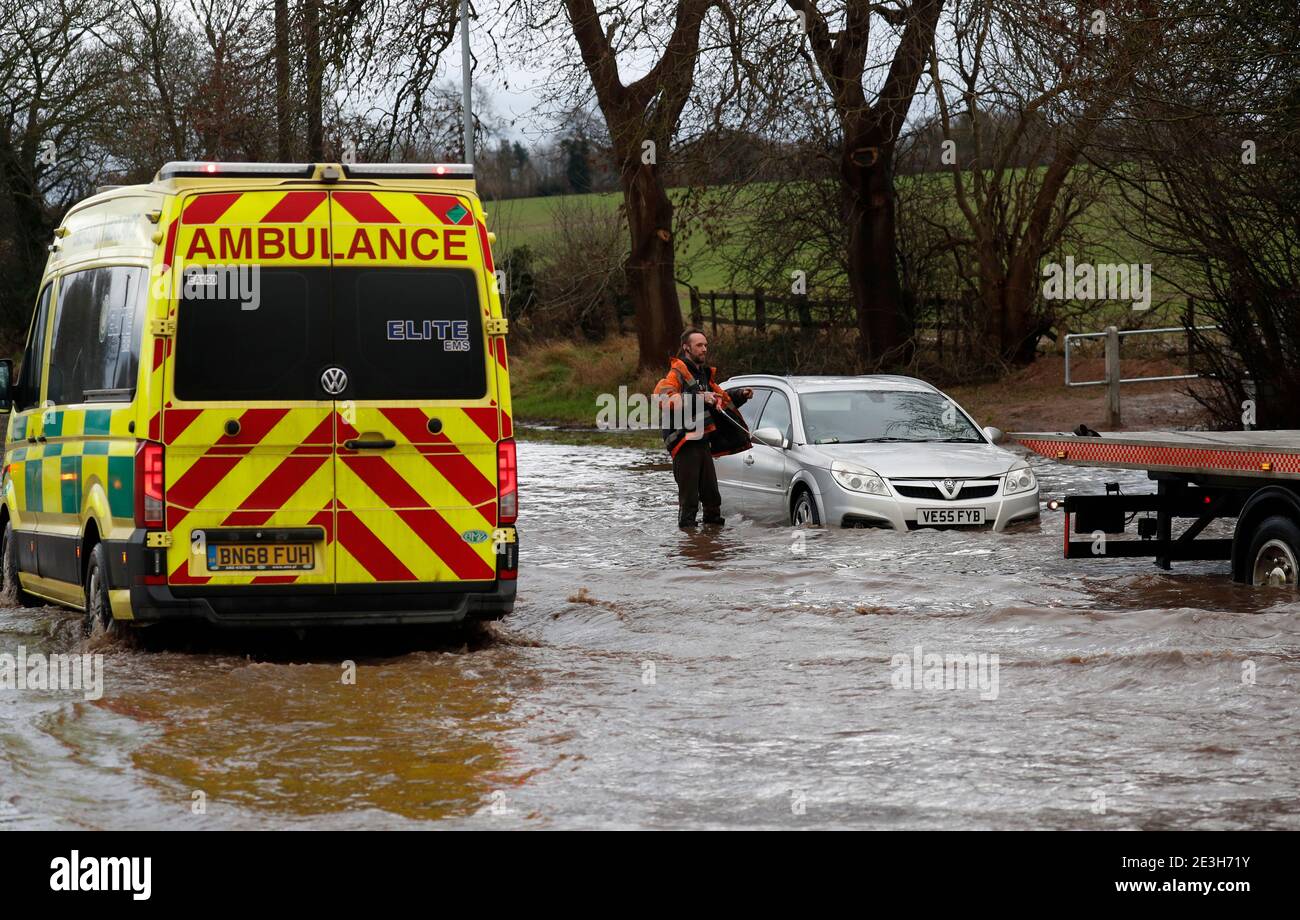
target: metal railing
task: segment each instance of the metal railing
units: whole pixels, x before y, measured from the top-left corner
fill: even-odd
[[[1121,373],[1120,345],[1122,337],[1140,335],[1166,335],[1180,333],[1188,335],[1188,360],[1191,361],[1193,333],[1218,329],[1219,325],[1206,325],[1194,326],[1183,326],[1119,331],[1116,326],[1109,326],[1103,332],[1095,333],[1067,334],[1065,338],[1065,385],[1069,387],[1105,385],[1107,389],[1106,424],[1113,429],[1122,425],[1121,414],[1120,385],[1126,383],[1172,381],[1195,379],[1202,375],[1195,373],[1124,378]],[[1105,377],[1099,380],[1076,381],[1072,378],[1070,361],[1072,341],[1084,339],[1105,339]]]
[[[1113,326],[1102,332],[1067,334],[1065,338],[1065,385],[1070,386],[1082,386],[1105,385],[1111,382],[1109,377],[1097,380],[1083,381],[1072,380],[1070,361],[1072,341],[1086,339],[1107,339],[1114,334],[1118,339],[1126,336],[1185,333],[1192,331],[1206,331],[1220,329],[1219,325],[1202,325],[1189,328],[1184,326],[1149,329],[1119,330]],[[1170,381],[1199,378],[1201,375],[1193,373],[1188,374],[1122,378],[1117,382],[1126,383],[1161,381]]]

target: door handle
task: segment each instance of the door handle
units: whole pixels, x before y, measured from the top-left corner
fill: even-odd
[[[373,449],[388,449],[396,446],[396,442],[391,439],[375,440],[364,440],[350,439],[344,442],[344,446],[348,449],[352,450]]]
[[[751,465],[755,462],[753,458],[752,454],[746,454],[743,459],[743,463],[746,465]]]

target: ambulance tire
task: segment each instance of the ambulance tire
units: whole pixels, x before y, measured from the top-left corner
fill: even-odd
[[[113,618],[107,583],[108,566],[106,553],[102,544],[96,544],[92,550],[87,568],[85,586],[86,606],[83,624],[83,634],[88,638],[100,635],[115,635],[122,631],[121,623]]]
[[[7,603],[12,603],[20,607],[36,607],[43,606],[43,602],[22,589],[18,576],[17,551],[12,522],[6,522],[3,535],[3,544],[0,548],[0,554],[3,558],[3,567],[0,576],[0,599]]]

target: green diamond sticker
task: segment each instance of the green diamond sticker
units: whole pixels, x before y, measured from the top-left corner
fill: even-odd
[[[464,217],[470,212],[459,203],[447,212],[447,217],[453,224],[459,224]]]

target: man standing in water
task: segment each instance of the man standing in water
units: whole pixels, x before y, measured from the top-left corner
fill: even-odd
[[[743,419],[734,410],[752,397],[752,389],[737,390],[734,398],[716,384],[716,368],[707,365],[708,340],[701,330],[689,326],[682,335],[680,353],[671,360],[668,373],[656,386],[654,392],[664,413],[663,434],[665,445],[673,459],[673,472],[678,487],[679,527],[695,527],[698,507],[702,501],[704,510],[703,524],[722,526],[721,501],[713,458],[739,452],[752,446]]]

